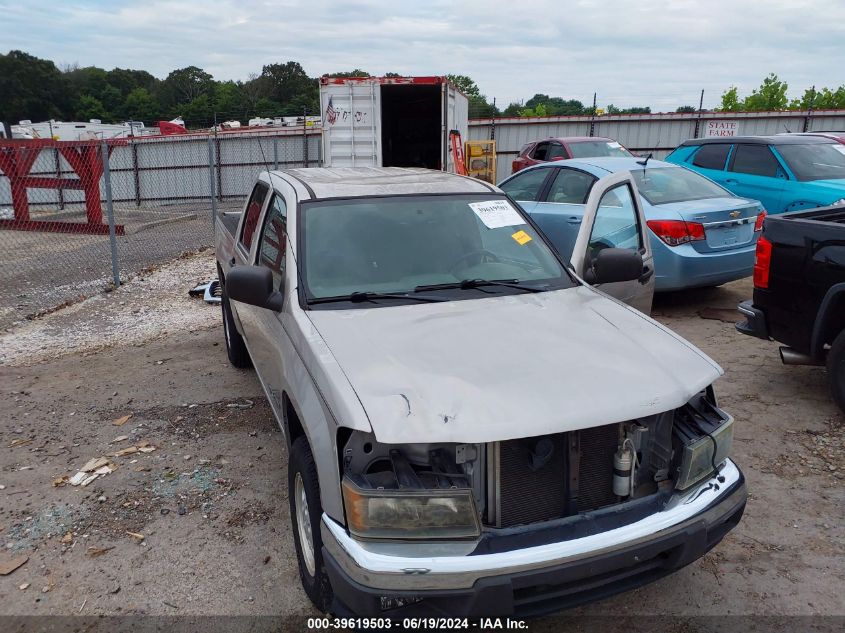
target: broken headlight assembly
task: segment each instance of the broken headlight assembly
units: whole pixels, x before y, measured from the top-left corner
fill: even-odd
[[[482,533],[476,500],[481,494],[477,474],[483,472],[480,461],[481,452],[476,445],[437,444],[389,445],[379,443],[371,433],[350,432],[342,447],[342,492],[348,528],[353,536],[369,539],[475,539]]]
[[[675,453],[675,487],[680,490],[686,489],[718,471],[718,467],[728,456],[732,447],[734,419],[716,406],[714,392],[710,387],[697,395],[684,406],[676,410],[673,431],[673,441]]]
[[[433,490],[403,490],[361,489],[348,478],[344,478],[342,485],[345,509],[350,533],[359,538],[400,539],[456,539],[475,538],[480,535],[480,524],[471,489]]]

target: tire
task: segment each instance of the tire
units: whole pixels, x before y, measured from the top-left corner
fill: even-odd
[[[288,494],[291,520],[301,582],[305,592],[316,608],[327,613],[333,602],[333,593],[323,560],[320,527],[322,511],[319,486],[315,463],[306,437],[300,436],[292,443],[289,461],[288,474]]]
[[[250,356],[242,336],[237,330],[232,312],[231,306],[224,285],[221,300],[223,324],[227,355],[229,360],[232,365],[238,368],[248,368],[252,365]]]
[[[845,413],[845,330],[837,336],[828,352],[826,366],[827,364],[828,378],[833,399],[843,413]]]

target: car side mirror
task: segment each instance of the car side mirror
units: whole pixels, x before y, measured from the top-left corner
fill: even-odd
[[[643,261],[642,256],[639,252],[628,249],[614,248],[605,248],[600,250],[593,256],[589,266],[584,273],[584,280],[591,284],[598,284],[638,280],[643,272]]]
[[[232,267],[225,279],[225,286],[228,297],[232,300],[276,311],[281,311],[284,297],[282,293],[273,289],[273,276],[271,270],[263,266],[245,265],[241,265]]]

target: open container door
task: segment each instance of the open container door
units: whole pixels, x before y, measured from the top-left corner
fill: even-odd
[[[323,144],[323,166],[328,167],[381,167],[381,96],[380,85],[376,79],[347,81],[337,78],[329,78],[320,91],[323,122],[322,140]]]
[[[461,134],[461,144],[468,139],[468,98],[450,82],[444,80],[441,85],[442,93],[443,115],[441,133],[441,141],[442,163],[445,167],[445,171],[452,173],[458,173],[452,156],[450,141],[450,132],[455,129]]]
[[[606,248],[633,250],[641,256],[642,266],[640,275],[633,280],[594,284],[597,288],[645,313],[650,313],[655,283],[653,256],[646,228],[646,221],[637,189],[630,172],[619,172],[605,177],[596,182],[590,192],[585,206],[583,218],[572,254],[571,263],[579,276],[589,282],[595,269],[597,253]]]

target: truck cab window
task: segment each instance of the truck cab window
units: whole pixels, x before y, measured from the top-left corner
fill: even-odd
[[[258,265],[264,266],[270,269],[273,275],[274,289],[281,290],[284,276],[287,239],[286,224],[286,206],[283,197],[275,193],[270,203],[262,231],[258,255]]]
[[[256,231],[260,214],[269,189],[265,183],[260,182],[255,185],[246,208],[245,213],[242,230],[240,237],[240,243],[248,253],[252,245],[253,238]]]

